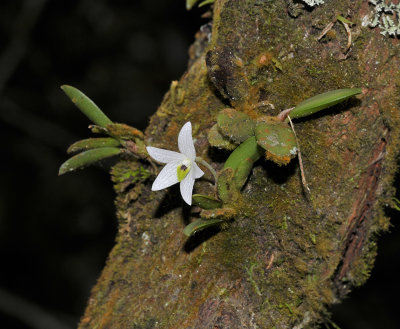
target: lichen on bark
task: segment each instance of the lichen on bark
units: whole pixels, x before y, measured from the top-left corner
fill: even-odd
[[[173,187],[163,192],[150,192],[150,180],[146,175],[135,178],[147,166],[122,159],[112,171],[117,190],[116,206],[120,230],[104,270],[92,292],[87,309],[79,327],[84,328],[305,328],[316,326],[326,315],[330,304],[337,303],[355,285],[363,284],[368,276],[376,253],[375,234],[388,228],[389,220],[384,216],[383,206],[391,203],[394,192],[392,187],[399,147],[399,133],[400,77],[398,41],[384,38],[377,32],[361,26],[361,19],[368,9],[368,1],[331,1],[294,19],[286,13],[285,1],[233,0],[217,0],[214,5],[211,43],[197,40],[189,68],[179,81],[173,83],[146,130],[146,140],[149,145],[171,149],[183,124],[192,121],[196,152],[219,169],[228,155],[210,147],[207,138],[208,130],[215,124],[217,113],[228,105],[251,116],[263,114],[275,115],[309,97],[335,88],[364,87],[364,94],[357,100],[353,100],[305,120],[298,120],[295,125],[301,148],[306,177],[311,190],[309,198],[304,194],[297,161],[281,167],[263,159],[257,162],[238,202],[240,210],[232,223],[221,230],[209,229],[189,239],[182,234],[183,227],[198,215],[196,208],[190,209],[179,199],[179,191]],[[356,25],[352,28],[353,44],[350,52],[346,54],[347,33],[339,23],[333,27],[334,38],[316,40],[322,28],[334,18],[338,11],[349,14]],[[196,191],[207,195],[212,188],[209,181],[205,179],[196,184]],[[275,105],[255,108],[261,102]]]

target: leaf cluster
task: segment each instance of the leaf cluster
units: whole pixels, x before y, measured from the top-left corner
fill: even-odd
[[[298,147],[295,132],[289,124],[289,117],[295,119],[305,117],[332,106],[362,92],[361,88],[349,88],[326,92],[307,99],[292,109],[282,111],[277,117],[262,116],[254,120],[244,113],[231,108],[221,110],[217,118],[217,123],[213,126],[208,135],[208,140],[212,146],[230,150],[235,149],[228,158],[218,178],[217,190],[219,199],[199,195],[193,196],[194,203],[200,207],[207,210],[202,212],[202,217],[186,227],[184,231],[189,236],[200,230],[213,225],[218,225],[231,218],[236,214],[234,205],[240,196],[240,192],[251,172],[254,163],[264,154],[267,159],[272,161],[279,165],[286,165],[297,155]],[[219,212],[210,212],[210,209],[215,209]]]
[[[94,125],[89,126],[92,132],[108,135],[108,137],[89,138],[75,142],[67,149],[67,153],[77,153],[62,164],[59,169],[59,176],[64,174],[116,155],[123,153],[127,153],[135,155],[140,158],[147,157],[143,140],[143,133],[137,129],[124,124],[114,123],[108,118],[92,100],[75,87],[64,85],[61,88],[71,100],[78,108]]]

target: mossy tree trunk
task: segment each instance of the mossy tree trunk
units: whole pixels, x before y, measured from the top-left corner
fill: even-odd
[[[255,116],[264,114],[275,115],[281,110],[294,106],[304,99],[329,90],[352,87],[364,87],[361,97],[304,120],[296,121],[295,126],[301,148],[305,174],[312,193],[307,197],[302,186],[298,162],[293,160],[289,165],[280,167],[264,159],[257,162],[243,190],[239,213],[228,228],[207,230],[189,239],[181,231],[198,214],[198,209],[184,205],[176,186],[161,192],[150,192],[152,178],[133,185],[131,174],[140,166],[148,166],[128,159],[121,159],[111,172],[118,193],[116,203],[120,230],[106,266],[93,291],[79,328],[309,328],[325,317],[327,306],[337,302],[355,285],[364,284],[376,255],[375,233],[389,226],[382,207],[391,203],[394,192],[392,186],[399,146],[400,103],[399,40],[381,36],[378,30],[361,26],[371,10],[367,1],[333,0],[311,10],[301,10],[302,15],[295,18],[289,15],[285,1],[235,0],[216,0],[213,11],[212,37],[208,43],[207,27],[200,32],[190,52],[190,66],[179,82],[172,85],[146,131],[147,144],[177,150],[177,135],[184,122],[192,121],[197,153],[208,160],[218,171],[229,154],[209,147],[207,132],[215,124],[217,112],[229,106]],[[318,34],[340,14],[349,17],[355,24],[351,29],[353,44],[350,50],[346,50],[347,34],[343,25],[337,22],[327,36],[318,41]],[[211,177],[208,173],[194,185],[197,192],[208,194],[212,191]],[[262,101],[264,106],[256,107]]]

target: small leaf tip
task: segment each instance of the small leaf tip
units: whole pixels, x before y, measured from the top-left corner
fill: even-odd
[[[65,84],[64,84],[60,86],[60,90],[61,89],[65,92],[67,89],[72,88],[74,88],[72,86]]]

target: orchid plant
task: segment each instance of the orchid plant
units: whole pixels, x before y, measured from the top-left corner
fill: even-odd
[[[167,150],[146,145],[145,136],[141,131],[127,125],[112,122],[88,97],[74,87],[62,86],[63,90],[77,106],[95,125],[90,126],[92,132],[105,134],[110,137],[92,138],[79,141],[70,146],[68,153],[78,153],[63,163],[59,171],[60,175],[119,154],[128,154],[139,160],[149,162],[153,167],[153,173],[158,171],[152,159],[165,165],[154,181],[151,189],[155,192],[180,182],[180,192],[184,201],[189,205],[195,204],[201,208],[200,218],[186,226],[184,233],[189,236],[204,228],[216,225],[222,225],[237,215],[238,209],[237,202],[240,198],[240,192],[251,172],[254,162],[263,156],[279,165],[287,165],[297,154],[300,158],[299,146],[291,119],[302,118],[341,102],[350,97],[362,92],[360,88],[334,90],[307,99],[294,108],[285,110],[275,117],[264,116],[254,119],[241,111],[230,108],[221,110],[217,117],[217,122],[208,134],[208,140],[211,146],[232,151],[219,173],[201,157],[197,157],[192,136],[192,126],[190,122],[185,122],[178,135],[178,152]],[[214,175],[216,196],[193,194],[194,182],[205,174],[197,163],[201,164]],[[147,174],[142,177],[149,177],[152,173],[146,169]],[[304,178],[303,185],[307,187]]]

